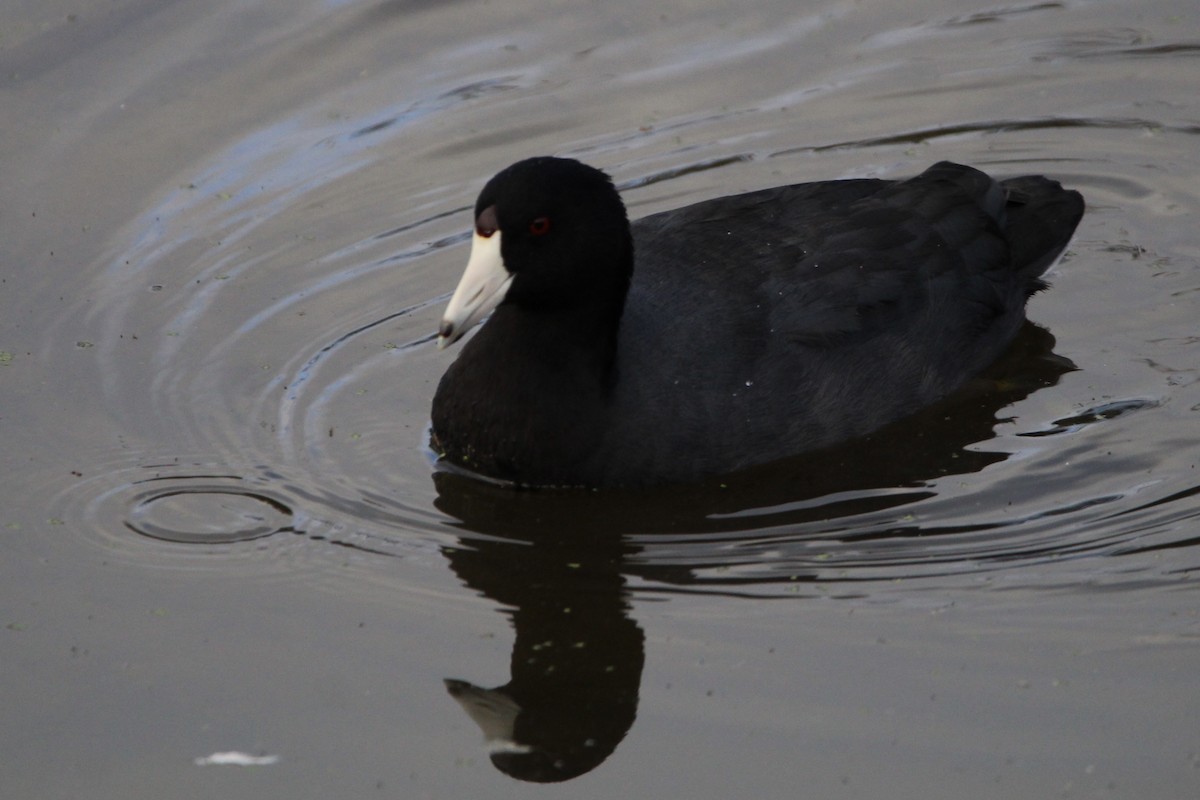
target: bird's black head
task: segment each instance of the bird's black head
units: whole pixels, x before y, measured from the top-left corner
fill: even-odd
[[[471,256],[465,273],[446,312],[440,332],[444,343],[453,342],[498,305],[511,304],[533,313],[577,313],[612,318],[614,325],[619,319],[633,267],[632,241],[624,205],[609,177],[601,171],[568,158],[541,157],[524,160],[501,171],[485,185],[475,205],[475,227]]]

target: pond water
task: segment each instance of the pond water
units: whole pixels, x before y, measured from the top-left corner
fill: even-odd
[[[783,2],[428,2],[424,0],[9,2],[0,11],[0,448],[3,554],[0,564],[0,777],[8,797],[930,797],[1200,797],[1200,449],[1200,13],[1193,2]],[[435,470],[425,442],[432,391],[455,352],[435,349],[436,322],[465,262],[473,198],[495,170],[535,153],[575,156],[612,173],[635,217],[724,194],[813,179],[907,176],[946,158],[1005,175],[1043,172],[1084,193],[1089,210],[1011,353],[964,392],[863,442],[701,485],[649,492],[515,493]]]

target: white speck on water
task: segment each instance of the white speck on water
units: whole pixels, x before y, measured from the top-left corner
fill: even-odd
[[[199,757],[193,760],[195,765],[200,766],[218,765],[223,766],[264,766],[276,764],[279,760],[279,756],[273,755],[256,756],[236,751],[228,751],[224,752],[217,752],[205,757]]]

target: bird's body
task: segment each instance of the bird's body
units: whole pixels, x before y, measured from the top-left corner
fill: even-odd
[[[1064,249],[1083,211],[1082,197],[1043,177],[1022,177],[999,182],[972,168],[942,162],[908,181],[854,180],[800,184],[716,199],[647,217],[626,227],[623,207],[602,173],[565,159],[531,159],[497,175],[477,203],[477,231],[495,231],[506,282],[493,314],[443,377],[433,403],[433,441],[443,458],[463,468],[522,485],[582,486],[641,485],[687,481],[761,464],[861,436],[943,397],[994,362],[1023,323],[1026,298],[1043,286],[1040,276]],[[461,335],[448,309],[444,338]],[[613,197],[590,203],[587,196],[606,187]]]

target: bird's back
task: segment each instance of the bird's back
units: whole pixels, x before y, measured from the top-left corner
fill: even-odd
[[[907,181],[853,180],[802,184],[712,200],[634,221],[635,267],[620,331],[614,387],[604,444],[589,461],[597,483],[632,483],[683,480],[762,463],[867,433],[949,393],[992,363],[1003,351],[1023,321],[1025,300],[1043,285],[1039,278],[1066,246],[1083,212],[1083,198],[1048,179],[1028,176],[1000,182],[975,169],[944,162]]]

